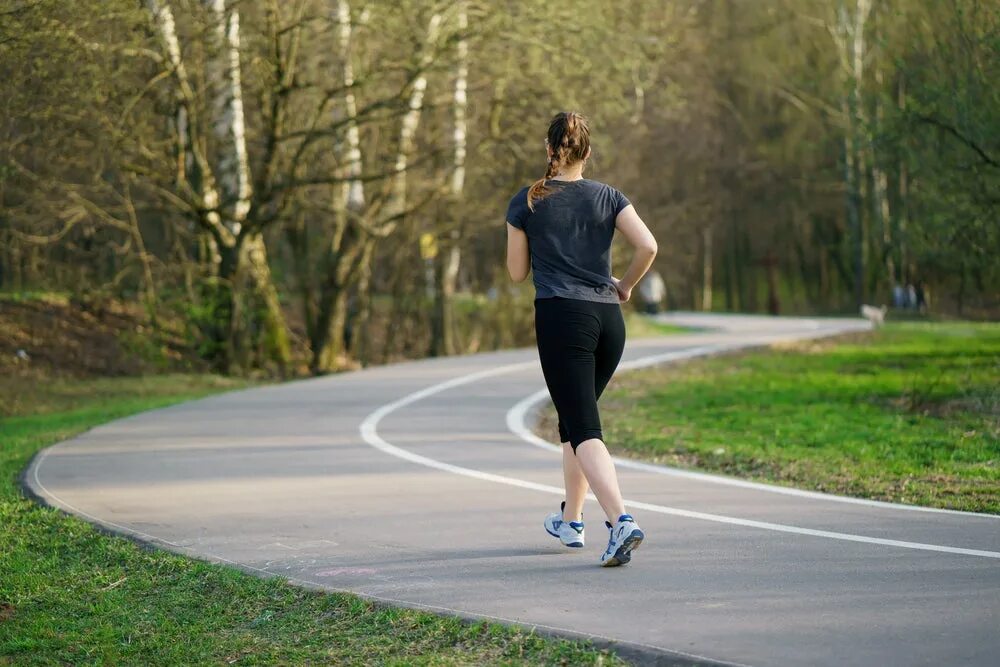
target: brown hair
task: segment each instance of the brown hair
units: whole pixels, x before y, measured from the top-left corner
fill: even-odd
[[[549,160],[545,175],[530,187],[527,194],[528,206],[530,210],[534,211],[534,202],[550,193],[544,181],[557,175],[561,168],[585,159],[590,148],[589,127],[586,118],[581,114],[572,111],[557,113],[550,122],[547,135],[548,144],[553,154]]]

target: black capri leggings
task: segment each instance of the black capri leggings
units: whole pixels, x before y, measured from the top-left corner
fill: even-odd
[[[603,439],[603,435],[597,401],[617,367],[623,352],[625,340],[625,327],[620,305],[557,297],[535,299],[535,331],[541,365],[548,389],[559,416],[560,442],[570,442],[574,452],[579,444],[591,438]]]

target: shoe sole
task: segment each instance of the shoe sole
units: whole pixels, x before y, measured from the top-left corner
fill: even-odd
[[[543,523],[543,526],[548,534],[560,540],[560,541],[564,546],[572,548],[582,548],[585,544],[582,542],[575,542],[568,544],[562,541],[561,536],[551,531],[546,524]]]
[[[631,559],[631,552],[638,548],[644,539],[644,534],[641,530],[637,528],[626,538],[618,549],[615,554],[601,564],[605,567],[611,567],[623,565],[629,563]]]

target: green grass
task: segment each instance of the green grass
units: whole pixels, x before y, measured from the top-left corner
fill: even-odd
[[[690,330],[679,326],[657,322],[650,317],[639,313],[628,308],[624,308],[623,311],[626,327],[627,338],[641,338],[690,332]]]
[[[129,540],[104,534],[87,523],[25,499],[16,486],[15,477],[36,450],[116,417],[246,385],[240,381],[201,375],[91,380],[55,380],[32,384],[8,378],[0,380],[0,395],[7,417],[0,421],[0,664],[36,665],[61,664],[384,664],[388,665],[527,664],[622,664],[616,657],[581,643],[547,639],[529,632],[487,623],[469,623],[425,613],[379,606],[352,595],[323,593],[294,587],[277,578],[263,579],[229,568],[142,547]]]
[[[624,374],[614,381],[601,401],[606,439],[616,453],[687,468],[719,472],[745,478],[834,493],[945,508],[1000,513],[1000,324],[907,323],[890,325],[880,331],[832,341],[802,343],[778,349],[705,359]]]
[[[39,290],[24,290],[20,291],[6,290],[0,290],[0,298],[16,302],[43,301],[58,303],[67,303],[72,295],[68,292],[49,291]]]

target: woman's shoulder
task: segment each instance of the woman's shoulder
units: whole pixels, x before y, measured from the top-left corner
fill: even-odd
[[[591,179],[583,179],[588,185],[596,190],[599,190],[603,192],[621,192],[618,188],[608,183],[602,181]]]
[[[525,186],[518,191],[510,200],[507,208],[506,221],[518,228],[523,229],[525,219],[531,214],[526,197],[530,186]]]
[[[530,186],[523,187],[514,194],[509,201],[508,210],[518,210],[522,208],[527,209],[528,207],[527,196]]]
[[[610,184],[599,181],[587,179],[594,194],[607,204],[612,210],[615,215],[631,204],[629,198],[618,188]]]
[[[518,200],[523,199],[526,201],[527,194],[531,186],[525,186],[520,189],[517,192],[511,199],[512,202]]]

